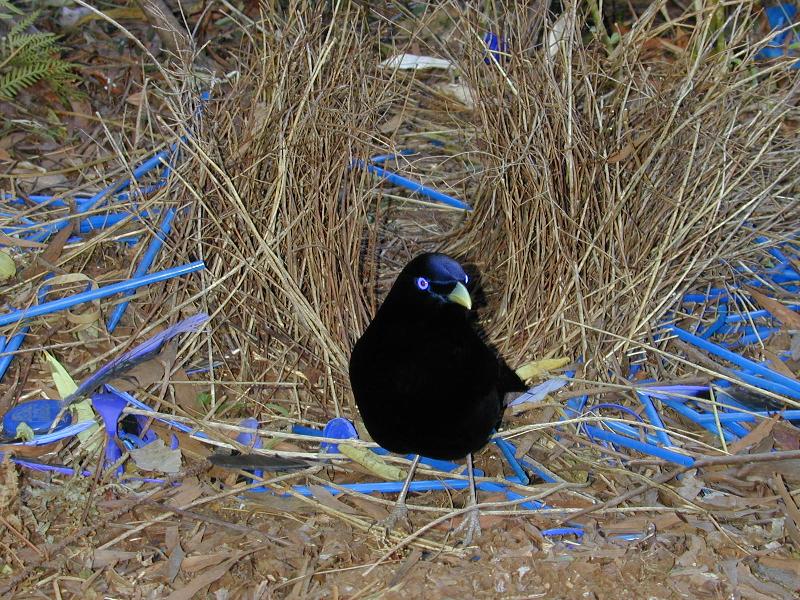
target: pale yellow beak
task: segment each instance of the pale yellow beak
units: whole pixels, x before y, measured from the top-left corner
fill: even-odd
[[[464,307],[468,310],[471,310],[472,306],[472,301],[468,291],[462,283],[457,282],[453,290],[448,296],[448,300]]]

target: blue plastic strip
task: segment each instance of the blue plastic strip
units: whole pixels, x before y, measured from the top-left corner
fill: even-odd
[[[15,354],[19,349],[24,341],[29,330],[29,326],[24,326],[13,336],[11,338],[3,348],[3,354],[0,358],[0,380],[2,380],[4,376],[15,356]]]
[[[523,485],[528,485],[530,481],[527,475],[518,461],[515,456],[515,451],[511,444],[498,435],[493,438],[494,443],[499,447],[506,460],[516,475],[519,481]]]
[[[800,398],[800,382],[787,377],[764,366],[692,334],[674,325],[667,325],[666,329],[675,334],[678,338],[735,364],[752,374],[764,377],[794,392],[792,397]]]
[[[710,433],[716,436],[720,433],[716,427],[706,422],[701,419],[702,414],[687,406],[681,400],[662,396],[661,401],[676,412],[705,429]],[[732,433],[728,431],[723,426],[722,431],[722,435],[726,442],[732,442],[735,438]]]
[[[105,298],[119,293],[137,289],[141,287],[192,273],[204,269],[204,264],[201,260],[191,263],[150,274],[142,277],[131,279],[85,292],[80,293],[64,298],[41,304],[22,310],[16,310],[0,316],[0,326],[6,325],[28,319],[60,311],[82,303]]]
[[[170,232],[173,219],[175,215],[175,209],[169,208],[164,213],[161,224],[135,271],[132,278],[138,278],[144,276],[149,270],[162,247],[166,237]],[[124,314],[130,301],[126,300],[116,306],[107,324],[107,328],[109,333],[113,332]],[[132,295],[134,291],[130,291],[126,295]]]
[[[645,443],[631,438],[613,433],[590,425],[586,425],[585,429],[591,438],[597,438],[618,445],[673,463],[685,466],[690,466],[695,462],[692,458],[654,445]]]
[[[790,410],[764,411],[758,411],[751,413],[723,412],[719,414],[720,422],[727,423],[756,422],[771,417],[776,414],[780,415],[784,420],[793,420],[800,419],[800,410],[795,409]],[[707,422],[714,422],[714,415],[708,415],[704,414],[699,416],[699,420]]]
[[[391,172],[378,166],[367,164],[364,161],[356,159],[353,164],[383,178],[387,181],[395,185],[399,186],[446,205],[464,210],[471,211],[472,209],[469,205],[455,198],[423,185],[420,183]]]
[[[672,446],[673,444],[666,432],[666,428],[651,399],[647,394],[641,392],[637,392],[637,396],[642,404],[645,412],[651,424],[656,428],[654,432],[660,443],[667,446]]]

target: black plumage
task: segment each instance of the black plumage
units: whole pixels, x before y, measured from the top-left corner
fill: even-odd
[[[408,453],[449,460],[465,458],[471,475],[471,455],[486,445],[502,417],[506,396],[526,389],[519,377],[481,338],[471,320],[471,299],[467,290],[468,276],[458,262],[444,254],[426,253],[415,258],[403,269],[377,313],[353,349],[349,366],[350,379],[355,400],[367,430],[376,442],[391,452]],[[401,493],[392,522],[405,514],[405,493]],[[471,528],[478,523],[474,517]],[[413,476],[414,462],[409,478]]]

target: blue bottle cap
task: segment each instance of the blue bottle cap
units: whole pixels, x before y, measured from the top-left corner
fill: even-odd
[[[47,433],[61,409],[61,403],[56,400],[44,399],[30,401],[19,404],[7,412],[3,418],[3,431],[6,436],[15,436],[18,427],[21,423],[25,423],[38,435]],[[57,431],[68,426],[73,420],[68,410],[53,431]]]
[[[339,417],[332,419],[328,422],[323,430],[322,437],[341,439],[358,439],[358,434],[352,423],[347,419]],[[329,453],[338,453],[338,444],[326,442],[321,442],[321,451]]]

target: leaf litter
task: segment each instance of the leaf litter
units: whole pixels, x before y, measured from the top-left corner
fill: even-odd
[[[794,75],[771,67],[758,79],[707,52],[714,43],[670,2],[626,16],[616,47],[580,28],[592,15],[545,20],[543,14],[481,15],[447,3],[422,16],[401,9],[388,24],[380,10],[348,5],[333,28],[309,7],[307,29],[279,10],[268,16],[249,6],[189,13],[217,65],[238,75],[221,83],[174,173],[164,187],[98,208],[97,215],[127,210],[131,217],[109,227],[81,231],[76,219],[43,247],[20,236],[73,213],[75,200],[95,193],[184,132],[165,125],[185,121],[194,92],[185,66],[157,54],[162,41],[135,12],[117,15],[171,70],[141,69],[142,47],[113,41],[114,26],[93,14],[67,42],[83,72],[82,97],[54,110],[62,126],[54,128],[42,103],[23,96],[8,113],[41,124],[3,132],[3,191],[23,198],[2,216],[18,271],[3,291],[9,305],[31,303],[47,272],[59,277],[53,297],[128,277],[168,206],[185,210],[156,266],[202,256],[207,274],[138,290],[121,325],[111,334],[103,325],[119,298],[99,302],[87,312],[57,313],[35,320],[0,389],[3,411],[25,400],[71,394],[36,355],[45,350],[73,381],[82,381],[154,333],[202,311],[215,314],[205,330],[187,335],[107,382],[156,411],[125,410],[158,438],[140,450],[123,448],[122,473],[100,466],[104,444],[86,447],[71,439],[23,453],[3,445],[0,539],[3,593],[18,597],[336,597],[793,598],[800,588],[797,429],[782,418],[762,419],[726,443],[666,404],[660,406],[666,429],[686,454],[724,459],[683,470],[657,458],[585,435],[580,419],[609,426],[618,416],[584,414],[563,424],[564,404],[580,390],[642,414],[630,383],[647,379],[706,383],[723,375],[747,386],[713,356],[652,335],[671,295],[728,285],[744,272],[771,270],[777,262],[754,238],[785,242],[800,226],[790,215],[799,182],[792,179],[794,134],[777,132],[758,107],[767,97],[781,104]],[[547,387],[535,405],[508,416],[504,431],[523,457],[555,476],[512,488],[548,503],[541,511],[522,511],[503,494],[481,493],[483,535],[476,546],[462,550],[452,536],[465,493],[432,490],[411,496],[411,530],[385,534],[373,525],[390,509],[394,496],[340,491],[342,485],[375,482],[376,475],[339,455],[299,473],[251,475],[210,468],[205,459],[214,447],[320,458],[319,444],[293,432],[292,424],[321,429],[334,415],[354,416],[345,371],[348,349],[408,256],[433,246],[464,253],[482,270],[490,338],[515,362],[552,365],[529,373],[535,384],[562,376],[570,385]],[[797,379],[797,295],[770,286],[730,290],[740,303],[772,314],[774,333],[736,350],[758,361],[789,355],[780,372]],[[470,218],[349,169],[342,156],[365,157],[396,152],[389,168],[475,206]],[[720,300],[678,306],[675,322],[701,328],[713,326]],[[485,62],[480,30],[507,30],[510,56]],[[510,469],[492,445],[476,459],[486,476],[504,478]],[[239,441],[242,417],[256,417],[263,428],[261,450]],[[758,42],[751,29],[730,31],[728,53]],[[624,376],[636,348],[646,348],[639,376]],[[38,462],[88,472],[86,477],[37,470]],[[415,55],[412,69],[380,69],[380,63]],[[548,529],[581,525],[582,535],[549,535]],[[63,205],[35,203],[37,192],[65,198]],[[726,8],[738,17],[752,14],[746,2]],[[735,344],[742,333],[733,330],[713,339]],[[408,462],[388,456],[386,466],[400,472]],[[781,122],[792,124],[796,107],[787,103]],[[255,32],[271,53],[245,42]],[[693,56],[706,60],[688,72],[684,59]],[[31,460],[26,468],[8,461],[10,454]],[[583,366],[558,357],[583,355]],[[187,426],[179,432],[155,418]],[[745,212],[756,230],[740,227]]]

